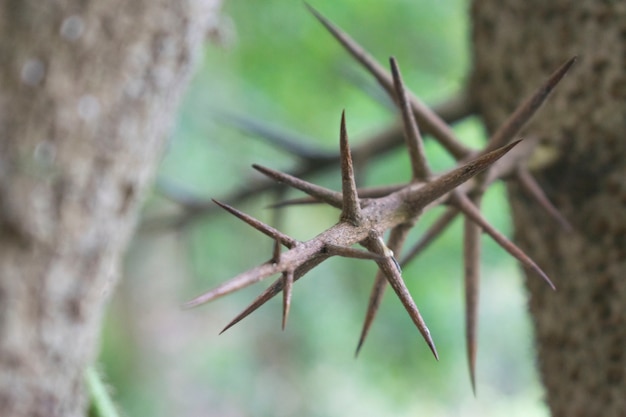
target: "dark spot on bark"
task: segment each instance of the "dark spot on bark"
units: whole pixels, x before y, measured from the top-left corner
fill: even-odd
[[[610,366],[607,373],[607,383],[611,384],[611,385],[620,383],[623,379],[623,370],[618,363],[617,365]]]
[[[66,312],[68,317],[70,321],[77,322],[81,321],[83,318],[83,312],[81,300],[78,296],[71,296],[66,303]]]
[[[118,213],[123,216],[128,210],[132,204],[135,199],[135,188],[134,184],[130,183],[126,183],[126,184],[122,186],[121,194],[122,194],[121,202],[120,207]]]

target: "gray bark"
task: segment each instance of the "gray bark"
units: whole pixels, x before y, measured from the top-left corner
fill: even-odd
[[[525,135],[539,135],[543,144],[533,161],[534,173],[550,198],[574,226],[575,232],[567,235],[514,185],[509,187],[517,241],[555,281],[558,291],[551,292],[533,276],[528,276],[529,307],[534,323],[540,373],[546,392],[546,399],[553,416],[626,416],[626,240],[626,25],[626,3],[619,1],[474,0],[472,8],[475,69],[472,78],[472,94],[489,129],[495,128],[520,99],[527,95],[559,64],[573,55],[580,55],[578,63],[528,129]]]
[[[139,203],[158,161],[181,94],[218,3],[214,0],[99,0],[40,1],[36,0],[0,0],[0,413],[4,416],[77,416],[84,415],[83,370],[95,357],[103,307],[116,280],[119,261],[135,224]]]

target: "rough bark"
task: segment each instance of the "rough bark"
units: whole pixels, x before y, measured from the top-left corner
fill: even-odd
[[[139,202],[159,158],[178,100],[211,19],[216,17],[215,0],[66,0],[41,2],[37,0],[0,0],[0,413],[4,416],[79,416],[84,414],[83,373],[85,366],[94,359],[103,307],[116,279],[119,261],[134,226]]]
[[[626,244],[626,40],[626,3],[617,1],[474,0],[472,8],[475,69],[472,78],[472,94],[489,129],[496,127],[520,98],[527,94],[560,63],[572,55],[579,54],[580,60],[527,131],[528,135],[540,135],[545,145],[536,154],[534,172],[548,195],[574,226],[576,232],[569,234],[564,232],[514,186],[509,187],[516,237],[521,246],[551,275],[557,286],[557,292],[546,291],[544,284],[530,276],[527,282],[530,312],[533,316],[540,372],[546,391],[546,399],[553,416],[626,416]]]

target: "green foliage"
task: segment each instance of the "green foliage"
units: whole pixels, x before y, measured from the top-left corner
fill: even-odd
[[[545,415],[535,379],[519,277],[512,260],[493,245],[485,246],[478,377],[479,397],[474,401],[467,375],[463,330],[461,233],[458,221],[424,254],[403,271],[411,291],[440,349],[441,362],[435,362],[397,299],[389,292],[358,361],[353,356],[375,271],[373,262],[331,259],[295,285],[291,317],[286,332],[280,332],[280,301],[275,300],[222,336],[214,337],[223,325],[265,287],[265,283],[198,310],[181,313],[177,306],[188,297],[270,257],[273,244],[232,217],[218,216],[195,223],[193,228],[162,243],[140,237],[129,255],[126,281],[115,298],[105,338],[103,360],[127,415],[278,416],[471,415],[492,416]],[[395,116],[350,81],[358,79],[378,94],[383,94],[309,14],[299,1],[269,0],[254,3],[234,0],[225,3],[225,12],[234,26],[223,45],[208,44],[203,65],[184,100],[179,121],[158,177],[202,197],[220,197],[254,177],[249,164],[258,163],[278,169],[292,167],[297,161],[216,121],[216,111],[230,111],[267,121],[314,138],[313,147],[337,150],[340,111],[345,108],[353,145],[393,120]],[[468,71],[468,24],[465,1],[319,1],[312,4],[357,40],[382,62],[394,54],[402,66],[406,83],[428,103],[436,103],[459,90]],[[310,238],[337,220],[337,210],[302,207],[286,210],[282,229],[299,239]],[[364,174],[367,185],[395,183],[409,178],[408,157],[401,150],[376,161]],[[501,187],[485,196],[486,215],[499,230],[509,231],[506,202]],[[483,132],[475,119],[456,126],[458,134],[470,145],[481,143]],[[426,144],[433,167],[440,171],[452,166],[452,160],[434,143]],[[237,207],[267,222],[272,214],[263,207],[270,199]],[[339,171],[314,179],[318,183],[339,190]],[[147,208],[148,213],[170,208],[155,195]],[[146,275],[142,262],[155,264],[156,275]],[[428,212],[418,232],[435,218]],[[152,288],[168,287],[167,297]]]

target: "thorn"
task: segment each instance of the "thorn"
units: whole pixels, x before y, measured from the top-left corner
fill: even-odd
[[[568,221],[547,197],[539,185],[527,169],[521,168],[516,172],[516,178],[522,189],[559,224],[566,232],[571,233],[574,229]]]
[[[554,290],[556,289],[553,283],[541,268],[527,255],[518,247],[488,223],[481,214],[468,197],[461,193],[455,192],[452,196],[452,202],[467,216],[481,227],[496,243],[513,256],[526,267],[532,270],[546,281],[550,287]]]
[[[483,155],[443,175],[419,188],[409,197],[412,205],[418,208],[422,208],[434,201],[445,194],[453,190],[461,184],[467,181],[492,165],[521,141],[516,141]]]
[[[392,288],[393,288],[412,320],[420,332],[434,356],[438,361],[438,354],[433,340],[431,336],[430,332],[404,282],[400,273],[391,259],[390,251],[376,232],[372,232],[366,244],[373,251],[387,257],[386,260],[378,262],[379,267],[383,272]]]
[[[289,248],[291,248],[297,245],[298,241],[270,226],[240,211],[229,205],[214,199],[211,200],[220,207],[232,214],[254,228],[266,235],[274,239]]]
[[[578,58],[574,56],[561,65],[549,78],[546,82],[542,85],[514,111],[490,138],[484,151],[490,151],[499,147],[509,142],[533,116],[546,100],[552,91],[561,80]]]
[[[295,177],[288,174],[277,171],[253,163],[253,168],[278,182],[284,183],[299,190],[304,192],[309,195],[330,205],[341,209],[343,204],[343,198],[342,194],[332,190],[313,184]]]
[[[466,310],[465,319],[466,347],[470,379],[474,396],[476,393],[476,377],[477,328],[479,299],[480,265],[480,244],[481,230],[479,226],[475,223],[466,218],[464,224],[464,266],[465,306]]]
[[[220,331],[220,335],[229,329],[249,315],[260,307],[276,295],[282,288],[283,283],[283,279],[280,278],[264,291],[245,309],[232,320]],[[280,289],[277,289],[277,283],[280,283]]]
[[[239,314],[224,327],[220,333],[221,334],[251,314],[264,304],[284,289],[284,279],[282,277],[274,281],[265,291],[264,291],[243,311]],[[311,262],[298,268],[294,273],[294,282],[301,278],[309,271],[328,258],[329,257],[318,257]]]
[[[375,279],[374,285],[370,294],[366,315],[359,339],[355,353],[355,357],[358,356],[368,334],[374,319],[377,313],[387,285],[387,280],[382,270],[379,270]]]
[[[279,239],[275,239],[274,241],[274,245],[272,261],[275,265],[276,264],[280,263],[281,255],[281,243]]]
[[[335,154],[319,150],[304,144],[314,143],[314,140],[294,132],[289,132],[281,128],[276,127],[264,121],[252,118],[247,115],[237,114],[222,110],[214,110],[216,119],[221,122],[250,135],[263,139],[268,144],[306,161],[322,161],[335,159]]]
[[[342,207],[341,220],[346,221],[356,226],[360,224],[362,217],[358,194],[356,186],[352,160],[345,123],[345,111],[342,111],[340,130],[340,146],[342,182]]]
[[[376,315],[384,294],[387,284],[387,279],[382,269],[378,270],[370,296],[367,310],[356,351],[354,356],[357,356],[366,338],[370,328]],[[407,236],[413,226],[407,223],[396,226],[391,231],[389,236],[387,246],[378,235],[379,243],[387,249],[387,253],[399,252],[402,248]],[[391,258],[399,274],[401,274],[401,269],[393,255]]]
[[[431,226],[421,237],[405,256],[401,259],[400,264],[405,267],[408,263],[414,259],[433,242],[436,238],[440,236],[456,217],[458,213],[458,209],[453,206],[448,206],[446,210]]]
[[[304,4],[310,12],[330,33],[344,48],[350,54],[369,72],[373,75],[390,96],[394,96],[393,80],[381,65],[377,62],[355,41],[307,3]],[[411,95],[410,100],[411,106],[419,123],[423,126],[425,131],[431,133],[436,140],[458,160],[470,154],[471,150],[457,140],[451,128],[435,113],[415,96]]]
[[[291,301],[292,290],[292,286],[294,281],[294,270],[288,270],[283,273],[283,309],[282,326],[282,330],[285,329],[290,309]]]
[[[251,285],[265,278],[275,274],[281,272],[280,265],[269,262],[260,265],[238,275],[210,290],[194,298],[183,305],[185,309],[196,307],[214,300],[228,294]]]
[[[390,65],[393,78],[398,107],[400,108],[403,120],[405,142],[408,148],[414,180],[427,180],[431,174],[425,155],[423,141],[407,96],[407,92],[401,76],[399,67],[394,57],[390,57]]]

